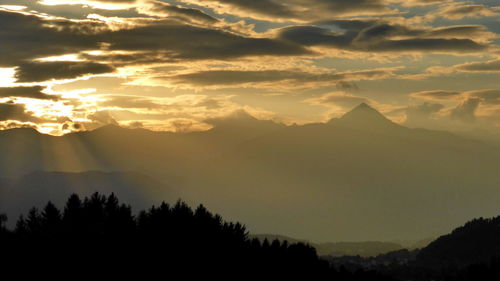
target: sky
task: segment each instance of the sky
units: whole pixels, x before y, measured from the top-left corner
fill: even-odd
[[[130,128],[183,132],[209,129],[211,125],[204,121],[244,110],[255,117],[287,124],[301,124],[326,121],[340,116],[361,102],[369,104],[394,121],[412,127],[500,134],[500,1],[409,0],[180,0],[0,0],[0,129],[32,127],[42,133],[60,135],[112,124]]]

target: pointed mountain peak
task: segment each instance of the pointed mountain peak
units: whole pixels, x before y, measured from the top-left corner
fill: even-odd
[[[333,123],[351,127],[364,128],[372,129],[389,127],[398,126],[378,111],[369,105],[365,103],[361,103],[353,109],[345,114],[340,118],[333,122]]]
[[[348,119],[365,120],[365,121],[377,119],[381,119],[386,120],[390,122],[387,118],[378,111],[372,107],[365,103],[361,103],[353,109],[342,116],[341,119]]]

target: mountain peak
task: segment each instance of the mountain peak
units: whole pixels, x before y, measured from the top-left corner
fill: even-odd
[[[384,127],[391,127],[397,125],[388,119],[382,114],[378,111],[369,105],[365,103],[361,103],[353,109],[345,114],[339,119],[334,122],[337,124],[342,124],[346,126],[353,127],[360,127],[374,129]]]
[[[372,107],[365,103],[360,104],[350,111],[343,115],[341,119],[365,119],[365,120],[377,118],[382,118],[386,120],[387,120],[385,116],[383,115],[378,111]]]

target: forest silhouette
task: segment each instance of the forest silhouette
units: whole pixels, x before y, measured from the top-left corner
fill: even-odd
[[[344,269],[337,270],[318,257],[314,248],[302,243],[288,244],[288,242],[249,239],[245,226],[240,223],[226,222],[218,215],[213,214],[201,205],[194,210],[181,200],[172,205],[165,203],[140,212],[134,217],[131,207],[121,203],[114,194],[107,196],[96,193],[82,200],[77,194],[70,195],[62,211],[49,201],[43,209],[32,208],[26,215],[19,218],[13,231],[5,228],[6,216],[1,216],[0,238],[3,257],[9,257],[3,262],[3,266],[19,266],[37,268],[49,273],[69,270],[73,272],[90,273],[105,272],[120,276],[136,275],[145,276],[155,276],[181,274],[186,277],[200,275],[222,279],[261,278],[265,276],[288,278],[300,276],[310,278],[325,278],[333,280],[393,280],[371,271],[359,270],[350,273]]]
[[[68,273],[94,278],[100,274],[117,278],[156,278],[160,276],[182,276],[187,279],[198,277],[228,280],[274,278],[281,280],[285,278],[300,278],[308,280],[373,281],[407,280],[422,281],[438,280],[449,281],[489,281],[500,280],[500,217],[488,219],[475,219],[439,238],[423,249],[414,251],[400,250],[381,255],[375,258],[347,257],[331,260],[319,257],[313,247],[302,242],[290,243],[286,241],[250,238],[244,224],[225,221],[221,216],[210,212],[202,204],[194,210],[181,200],[172,205],[165,203],[134,213],[129,205],[122,204],[113,193],[108,196],[96,193],[82,199],[76,193],[70,196],[62,210],[49,201],[41,210],[34,207],[18,219],[14,229],[6,228],[7,216],[0,214],[0,256],[2,268],[9,272],[41,276],[51,276]]]

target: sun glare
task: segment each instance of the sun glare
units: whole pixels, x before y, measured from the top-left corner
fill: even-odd
[[[87,5],[98,9],[113,10],[119,10],[128,8],[132,5],[127,4],[107,3],[103,3],[98,1],[76,0],[77,1],[69,0],[43,0],[39,2],[39,3],[43,5],[53,6],[60,5]]]
[[[35,61],[46,62],[54,62],[63,61],[80,62],[85,60],[80,59],[78,55],[79,54],[68,54],[66,55],[57,56],[47,57],[35,59]]]
[[[19,11],[24,10],[28,7],[25,6],[17,5],[0,5],[0,9],[1,8],[8,10]]]
[[[15,76],[15,72],[16,74],[15,68],[0,68],[0,87],[7,87],[12,86],[15,82],[16,81]]]

